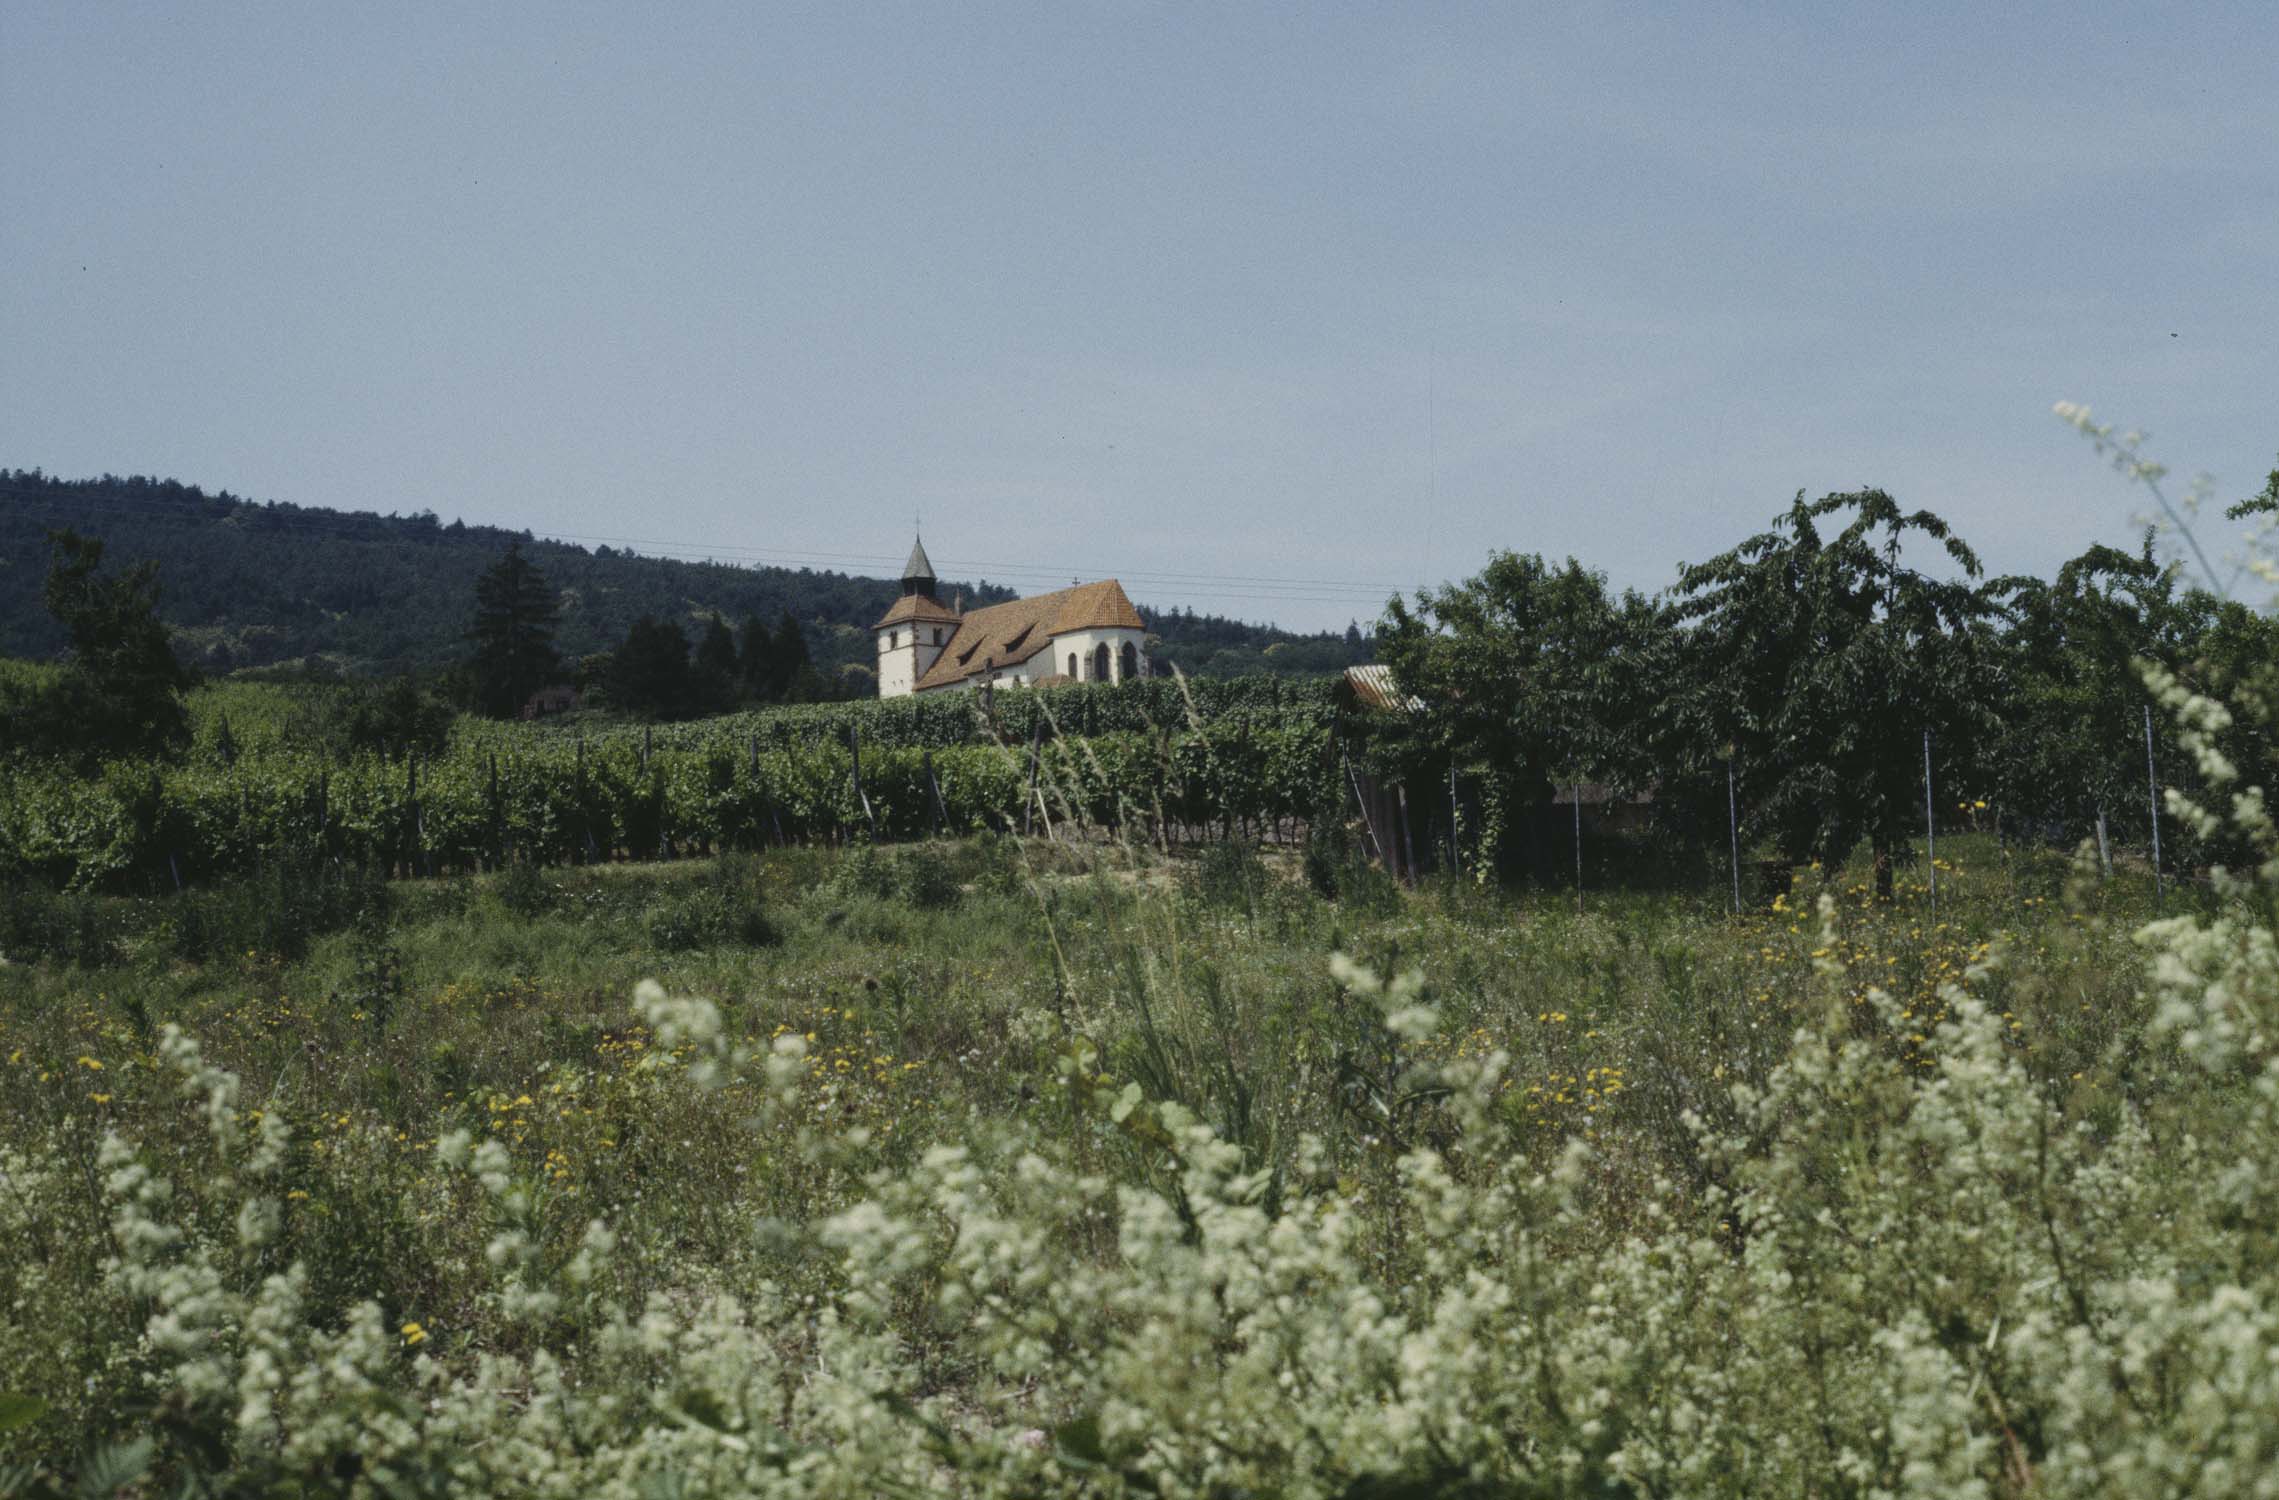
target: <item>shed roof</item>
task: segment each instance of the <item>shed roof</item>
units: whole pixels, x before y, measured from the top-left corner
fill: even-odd
[[[1420,698],[1400,691],[1389,667],[1383,664],[1365,664],[1347,667],[1344,680],[1359,707],[1383,711],[1422,712],[1426,706]]]

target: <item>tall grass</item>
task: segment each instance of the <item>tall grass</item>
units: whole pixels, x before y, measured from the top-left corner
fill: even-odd
[[[1299,857],[1228,844],[1195,856],[995,839],[396,883],[383,909],[253,882],[183,899],[78,898],[106,939],[0,969],[0,1394],[0,1452],[45,1474],[220,1488],[533,1493],[2172,1493],[2236,1491],[2271,1458],[2274,1110],[2260,1024],[2279,1003],[2269,886],[2188,891],[2155,925],[2150,880],[1957,839],[1935,919],[1919,881],[1885,907],[1847,870],[1737,919],[1713,892],[1536,899],[1453,881],[1400,895],[1326,847]]]

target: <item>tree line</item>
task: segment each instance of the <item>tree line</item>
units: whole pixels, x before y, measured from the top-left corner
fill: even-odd
[[[815,670],[835,691],[874,691],[871,625],[899,593],[897,582],[829,570],[678,560],[536,537],[526,532],[441,519],[429,509],[386,515],[249,499],[167,479],[112,475],[71,480],[33,470],[0,470],[0,568],[36,580],[46,559],[49,531],[64,529],[104,541],[114,564],[163,559],[166,585],[160,615],[186,665],[215,674],[297,667],[360,679],[408,673],[431,678],[465,662],[465,609],[476,579],[513,543],[542,570],[562,605],[557,644],[570,659],[612,651],[642,617],[680,621],[696,636],[711,613],[734,625],[755,616],[778,635],[786,613],[799,622]],[[1160,641],[1149,654],[1196,675],[1333,670],[1365,656],[1343,635],[1300,634],[1183,610],[1152,611],[1142,602],[1142,614]],[[42,660],[68,649],[68,640],[33,588],[0,591],[0,654]],[[985,578],[945,584],[977,606],[1012,599],[1015,591]]]
[[[1966,812],[2053,839],[2149,830],[2152,782],[2178,783],[2192,773],[2172,744],[2148,672],[2208,694],[2279,702],[2279,621],[2186,579],[2154,557],[2151,534],[2133,551],[2095,544],[2046,579],[1987,575],[1975,551],[1938,516],[1871,490],[1797,499],[1764,530],[1680,574],[1663,593],[1617,592],[1579,561],[1500,552],[1477,577],[1390,606],[1378,650],[1420,711],[1383,719],[1375,738],[1395,772],[1426,783],[1456,767],[1487,788],[1474,832],[1488,856],[1563,785],[1589,781],[1652,799],[1656,824],[1698,846],[1723,848],[1730,834],[1787,862],[1837,864],[1866,845],[1883,893],[1931,816]],[[2252,784],[2279,770],[2268,725],[2240,719],[2225,732],[2223,748]],[[2214,832],[2198,851],[2219,859],[2236,843]],[[2235,516],[2270,508],[2279,477],[2265,495],[2234,508]]]
[[[476,580],[473,614],[466,634],[471,647],[472,707],[489,718],[519,716],[537,692],[560,682],[603,694],[611,707],[645,719],[682,719],[729,712],[758,703],[820,700],[845,694],[817,671],[800,621],[786,608],[772,630],[754,613],[733,630],[718,613],[709,613],[694,643],[679,620],[643,614],[612,649],[579,662],[566,662],[554,644],[560,613],[557,594],[517,543],[510,543],[501,557]]]

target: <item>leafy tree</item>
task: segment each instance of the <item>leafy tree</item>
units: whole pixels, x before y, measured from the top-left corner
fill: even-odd
[[[648,717],[678,717],[687,715],[695,707],[687,638],[678,622],[661,622],[651,615],[635,620],[624,643],[611,655],[603,684],[610,700],[624,711]]]
[[[530,695],[560,674],[560,663],[553,642],[558,613],[556,599],[537,567],[523,556],[519,543],[510,543],[502,557],[477,580],[475,613],[466,637],[475,644],[473,667],[478,711],[496,719],[517,714]]]
[[[2229,726],[2211,735],[2215,747],[2236,771],[2239,786],[2279,789],[2279,675],[2279,616],[2197,592],[2187,598],[2196,609],[2181,643],[2182,678],[2197,691],[2229,704],[2234,711]],[[2240,869],[2266,858],[2242,824],[2228,821],[2202,834],[2179,828],[2174,839],[2182,863],[2221,862]],[[2163,781],[2187,781],[2204,806],[2220,807],[2233,788],[2218,789],[2201,784],[2188,756],[2171,753],[2164,758]]]
[[[1579,775],[1616,780],[1636,771],[1633,727],[1640,716],[1644,642],[1657,620],[1653,605],[1634,592],[1616,600],[1602,575],[1571,559],[1555,567],[1537,554],[1496,553],[1482,572],[1464,583],[1418,594],[1414,612],[1399,599],[1391,601],[1377,637],[1378,653],[1406,692],[1425,700],[1425,721],[1438,749],[1466,764],[1503,772],[1531,791],[1548,794],[1552,784]]]
[[[1557,566],[1536,555],[1498,553],[1481,573],[1461,584],[1419,594],[1413,610],[1396,597],[1375,637],[1377,653],[1404,691],[1422,700],[1425,709],[1405,736],[1398,718],[1385,721],[1396,741],[1378,746],[1383,769],[1415,779],[1434,778],[1452,764],[1484,778],[1494,790],[1486,802],[1482,853],[1495,855],[1515,814],[1547,804],[1557,784],[1584,778],[1637,786],[1649,778],[1644,719],[1656,695],[1649,688],[1668,625],[1660,608],[1636,593],[1613,597],[1604,576],[1571,559]]]
[[[2279,516],[2279,467],[2269,473],[2265,487],[2258,495],[2241,500],[2226,510],[2226,517],[2232,519],[2243,519],[2251,515],[2268,515]]]
[[[90,762],[109,756],[178,757],[190,743],[189,717],[180,695],[195,679],[176,657],[157,613],[159,590],[156,563],[147,561],[107,576],[99,574],[105,543],[65,529],[49,533],[51,556],[43,594],[47,609],[66,634],[71,654],[60,674],[8,707],[6,740],[18,746]]]
[[[1998,685],[1989,626],[2001,609],[1973,551],[1930,511],[1904,512],[1887,493],[1874,489],[1796,501],[1771,527],[1723,555],[1680,570],[1676,616],[1692,625],[1672,709],[1685,730],[1686,768],[1697,774],[1731,754],[1749,836],[1767,838],[1790,861],[1816,858],[1832,869],[1865,840],[1874,851],[1877,894],[1891,896],[1893,859],[1908,852],[1923,814],[1923,733],[1931,732],[1938,757],[1948,765],[1967,764],[1992,726]],[[1936,544],[1963,577],[1941,579],[1904,564],[1900,553],[1912,535]],[[1824,537],[1821,523],[1841,516],[1843,529]]]
[[[400,674],[382,683],[358,688],[344,720],[342,737],[348,750],[398,757],[414,752],[429,756],[440,754],[447,744],[454,713],[449,704],[424,691],[409,674]]]
[[[2123,812],[2131,829],[2144,822],[2145,771],[2142,734],[2143,712],[2151,700],[2138,667],[2141,661],[2180,667],[2201,624],[2203,595],[2176,596],[2174,571],[2153,561],[2150,533],[2136,556],[2099,544],[2063,565],[2053,581],[2017,580],[2011,585],[2011,627],[2004,639],[2008,698],[2001,735],[1989,745],[1988,781],[2003,807],[2078,832],[2095,825],[2102,835],[2109,815]]]

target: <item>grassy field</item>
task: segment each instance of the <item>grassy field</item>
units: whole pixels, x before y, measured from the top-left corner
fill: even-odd
[[[298,877],[149,902],[74,897],[52,958],[0,967],[0,1419],[0,1452],[49,1472],[374,1493],[996,1492],[1433,1494],[1902,1493],[2153,1493],[2115,1451],[2168,1451],[2184,1471],[2272,1450],[2271,1371],[2222,1363],[2273,1273],[2263,1185],[2225,1216],[2203,1200],[2258,1108],[2254,1066],[2235,1055],[2195,1068],[2189,1027],[2160,1023],[2141,928],[2154,913],[2150,880],[1969,837],[1943,841],[1936,915],[1919,868],[1887,907],[1849,870],[1736,919],[1719,893],[1496,893],[1453,883],[1406,894],[1350,864],[1315,868],[1224,844],[1188,858],[1000,840],[396,883]],[[2167,1275],[2166,1343],[2129,1347],[2142,1287]],[[2183,1313],[2228,1287],[2253,1307],[2186,1339]],[[2208,916],[2238,904],[2189,888],[2167,902]]]

